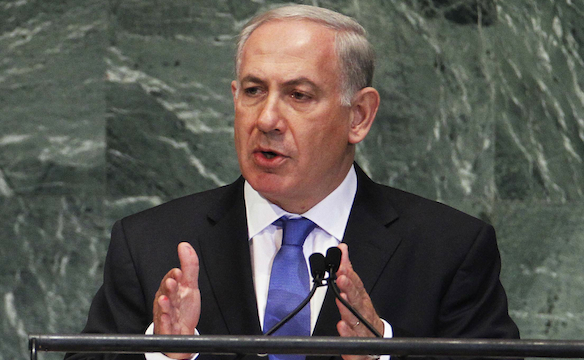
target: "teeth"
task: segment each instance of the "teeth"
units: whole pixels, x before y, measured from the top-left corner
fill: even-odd
[[[266,158],[271,159],[277,156],[275,155],[277,154],[270,152],[265,152],[264,154]]]

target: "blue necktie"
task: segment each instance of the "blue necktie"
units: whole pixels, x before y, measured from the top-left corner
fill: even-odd
[[[303,245],[307,236],[317,225],[305,218],[289,219],[284,216],[275,221],[274,225],[282,227],[283,231],[282,245],[274,259],[271,272],[268,296],[264,320],[264,332],[268,331],[283,318],[295,309],[309,293],[310,283],[307,264],[303,252]],[[288,336],[310,336],[310,308],[308,304],[283,326],[273,335]],[[270,354],[269,360],[305,360],[305,355],[290,354],[286,355]]]

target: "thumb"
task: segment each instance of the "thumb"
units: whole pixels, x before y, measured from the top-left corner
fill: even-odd
[[[182,276],[181,283],[194,288],[198,288],[199,261],[198,257],[195,251],[191,245],[187,242],[181,242],[178,246],[178,254],[181,266]]]

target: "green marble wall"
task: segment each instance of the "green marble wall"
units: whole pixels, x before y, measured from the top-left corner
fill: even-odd
[[[182,195],[228,183],[239,175],[233,145],[231,92],[233,37],[249,17],[276,1],[239,0],[0,0],[0,359],[27,359],[27,333],[78,332],[83,326],[89,303],[99,284],[110,227],[115,219]],[[358,149],[358,161],[376,180],[449,204],[493,223],[498,231],[503,261],[502,279],[508,291],[511,311],[525,338],[584,339],[584,133],[584,1],[444,0],[315,0],[303,2],[320,5],[354,16],[368,28],[379,58],[375,84],[382,96],[381,110],[369,137]],[[44,359],[57,359],[62,355],[44,354]]]

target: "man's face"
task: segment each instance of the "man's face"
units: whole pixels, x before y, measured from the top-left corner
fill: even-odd
[[[290,212],[303,213],[323,199],[341,183],[353,162],[354,148],[349,139],[351,109],[340,105],[341,94],[339,68],[334,50],[334,34],[332,30],[310,21],[298,20],[272,21],[262,25],[252,33],[244,47],[239,75],[240,86],[234,81],[232,85],[235,108],[235,142],[240,168],[244,177],[253,188],[269,200]]]

